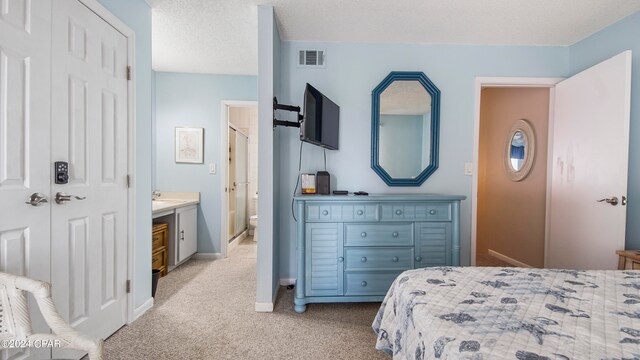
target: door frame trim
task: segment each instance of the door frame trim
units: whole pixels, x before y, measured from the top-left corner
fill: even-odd
[[[131,291],[126,294],[126,321],[128,325],[139,317],[147,310],[153,306],[153,297],[146,301],[139,309],[135,309],[135,302],[134,295],[136,291],[137,285],[135,281],[135,249],[134,245],[136,217],[136,195],[137,191],[136,178],[136,150],[135,146],[136,128],[136,87],[135,44],[136,40],[134,31],[122,21],[96,0],[77,0],[100,17],[119,32],[127,38],[127,65],[131,67],[131,80],[127,82],[127,127],[128,141],[127,139],[128,152],[127,150],[128,173],[131,177],[131,184],[127,191],[128,201],[127,209],[128,213],[127,222],[127,268],[126,275],[128,280],[131,280]]]
[[[472,204],[471,221],[471,233],[470,266],[476,266],[476,250],[478,190],[478,175],[479,143],[481,92],[483,88],[497,88],[501,87],[524,88],[550,88],[548,132],[548,138],[552,140],[553,130],[554,90],[556,84],[565,79],[558,77],[475,77],[474,91],[475,103],[474,107],[473,162],[472,191],[471,200]],[[548,232],[550,196],[551,192],[550,185],[551,174],[549,168],[551,162],[547,161],[547,178],[546,201],[545,226],[545,258],[544,262],[546,268],[549,243],[549,236]],[[548,154],[551,154],[553,142],[549,140],[548,145]]]
[[[228,232],[228,212],[224,209],[228,209],[229,199],[227,188],[227,178],[228,168],[226,159],[229,143],[228,129],[231,125],[228,118],[229,112],[229,107],[258,107],[258,101],[249,101],[223,100],[221,102],[220,131],[220,152],[219,159],[220,191],[222,198],[220,216],[220,240],[221,246],[220,250],[223,258],[228,257],[228,240],[227,236]]]

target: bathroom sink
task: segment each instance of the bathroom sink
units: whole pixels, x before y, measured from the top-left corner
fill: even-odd
[[[157,200],[152,200],[152,211],[156,211],[167,208],[175,208],[177,204],[178,205],[188,202],[187,200],[179,199],[161,199]]]
[[[163,199],[159,200],[152,200],[152,203],[155,204],[177,204],[187,202],[187,200],[177,199]]]

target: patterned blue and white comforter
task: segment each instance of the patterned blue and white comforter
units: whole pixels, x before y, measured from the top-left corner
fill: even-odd
[[[640,359],[640,271],[589,271],[511,268],[441,267],[406,271],[395,280],[384,300],[372,326],[377,336],[376,348],[393,354],[393,359],[471,359],[475,360],[514,359],[526,360],[561,359]]]

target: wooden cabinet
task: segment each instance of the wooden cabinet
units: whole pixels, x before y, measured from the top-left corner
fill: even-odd
[[[161,276],[165,276],[167,274],[168,256],[167,257],[168,236],[169,228],[167,223],[157,223],[153,225],[152,232],[152,269],[156,269],[160,270]]]
[[[297,239],[297,281],[294,302],[296,311],[305,312],[307,303],[328,302],[353,302],[382,301],[394,279],[405,270],[423,267],[440,266],[458,266],[460,246],[459,231],[459,202],[467,197],[461,196],[421,195],[393,196],[318,196],[308,195],[295,197],[298,212]]]

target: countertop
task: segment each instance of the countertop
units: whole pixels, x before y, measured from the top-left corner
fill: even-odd
[[[200,192],[162,192],[160,197],[156,200],[152,200],[152,211],[154,215],[160,213],[176,209],[177,208],[198,204],[200,200]]]
[[[440,201],[446,201],[465,200],[467,196],[461,195],[429,194],[421,194],[384,194],[356,195],[351,194],[347,195],[328,195],[306,194],[298,194],[293,198],[297,201],[309,200],[310,201],[389,201],[421,201],[425,200]]]

